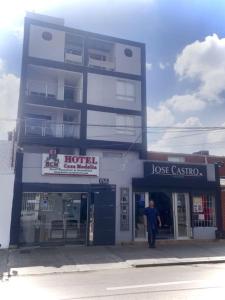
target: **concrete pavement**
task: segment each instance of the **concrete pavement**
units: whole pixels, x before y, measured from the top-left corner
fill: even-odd
[[[198,264],[201,263],[218,263],[225,262],[225,243],[220,241],[206,242],[197,241],[188,243],[175,243],[173,244],[159,243],[157,249],[149,249],[145,244],[141,244],[118,246],[96,246],[92,247],[76,246],[45,247],[13,249],[0,251],[0,274],[6,273],[8,269],[11,275],[42,275],[58,273],[67,273],[113,269],[120,269],[136,267],[145,267],[171,265]]]
[[[9,281],[0,282],[0,298],[9,300],[13,299],[22,300],[55,300],[96,299],[107,300],[111,299],[124,300],[140,300],[144,299],[149,300],[167,300],[171,299],[182,300],[186,299],[211,300],[211,299],[224,300],[225,290],[224,282],[225,270],[225,264],[207,264],[205,265],[173,266],[154,267],[142,269],[138,268],[106,270],[102,270],[97,272],[82,272],[33,276],[17,276],[11,277]]]

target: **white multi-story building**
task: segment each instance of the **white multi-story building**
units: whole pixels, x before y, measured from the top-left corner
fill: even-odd
[[[145,70],[145,44],[64,27],[64,20],[29,13],[25,19],[23,53],[18,117],[20,121],[17,131],[20,150],[17,154],[17,171],[12,216],[11,235],[11,244],[40,244],[60,242],[64,243],[99,244],[112,244],[133,239],[133,219],[132,178],[142,176],[143,170],[141,159],[145,157],[146,149],[146,103]]]

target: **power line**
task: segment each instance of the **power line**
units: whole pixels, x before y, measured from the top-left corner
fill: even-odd
[[[120,125],[100,124],[92,123],[94,124],[89,123],[91,124],[87,124],[87,127],[91,126],[92,127],[104,127],[115,128],[113,127],[120,128],[144,128],[148,129],[165,130],[178,130],[178,129],[182,131],[193,130],[201,131],[214,130],[225,130],[225,126],[144,126],[146,127],[140,126]],[[82,123],[74,122],[67,122],[69,123],[63,122],[57,122],[48,120],[31,118],[29,119],[22,119],[16,118],[18,119],[8,118],[0,118],[0,121],[13,122],[11,121],[20,123],[21,122],[25,122],[26,120],[45,121],[48,123],[53,124],[59,125],[62,124],[75,125],[79,126],[83,124]]]

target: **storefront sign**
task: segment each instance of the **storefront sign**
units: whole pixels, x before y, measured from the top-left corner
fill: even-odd
[[[42,154],[42,175],[72,175],[77,176],[75,175],[86,176],[99,176],[99,158],[95,156],[86,156],[66,155],[58,154],[55,152],[49,152],[49,154]]]
[[[146,162],[145,165],[145,177],[150,176],[166,176],[180,178],[185,178],[189,177],[194,178],[202,178],[207,176],[206,167],[201,165],[178,164],[160,162]]]

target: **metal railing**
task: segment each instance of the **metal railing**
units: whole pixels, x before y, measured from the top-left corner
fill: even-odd
[[[27,84],[26,94],[29,96],[34,96],[48,98],[57,99],[61,98],[58,95],[58,87],[57,83],[52,83],[44,81],[34,80],[29,80]],[[61,97],[65,100],[70,100],[76,102],[81,102],[82,98],[82,88],[70,85],[64,84],[64,90],[62,91],[62,95]]]
[[[80,134],[80,125],[79,123],[69,122],[57,123],[52,121],[39,119],[29,118],[28,118],[24,120],[24,135],[27,136],[37,136],[48,137],[69,138],[79,138]]]
[[[75,64],[82,64],[83,62],[83,50],[82,48],[78,48],[68,47],[66,48],[65,49],[65,62]]]
[[[88,65],[92,67],[96,67],[109,70],[114,70],[115,68],[115,61],[112,59],[100,60],[90,56],[92,55],[91,51],[89,52],[88,61]]]

